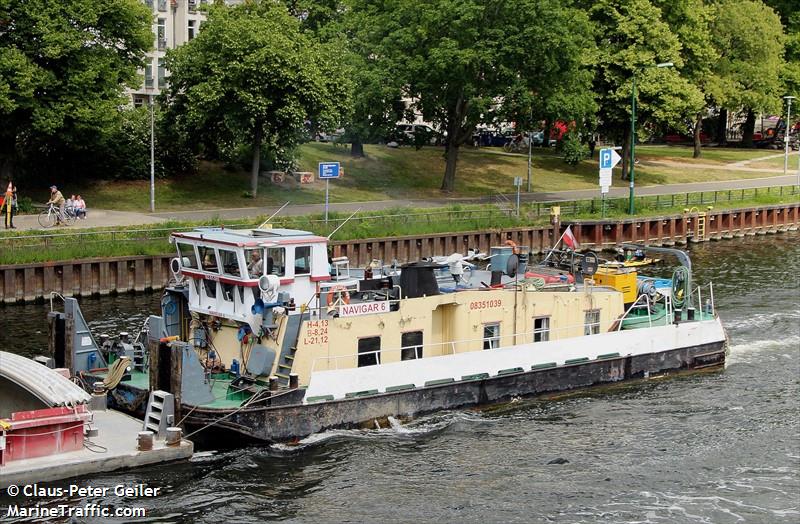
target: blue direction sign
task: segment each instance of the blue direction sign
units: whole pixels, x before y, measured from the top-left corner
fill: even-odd
[[[620,155],[616,153],[615,149],[609,148],[604,148],[600,150],[600,161],[599,165],[600,169],[612,169],[621,159]]]
[[[340,177],[340,162],[319,162],[319,179],[336,179]]]

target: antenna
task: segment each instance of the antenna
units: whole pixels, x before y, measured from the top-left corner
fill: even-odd
[[[340,229],[358,213],[361,209],[362,208],[359,208],[354,212],[332,232],[327,236],[328,240],[330,240],[335,233]]]
[[[262,228],[267,224],[286,207],[289,205],[290,201],[288,201],[263,222],[255,229],[260,229]]]

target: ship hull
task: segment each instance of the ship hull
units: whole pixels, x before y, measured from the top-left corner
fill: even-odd
[[[723,338],[717,341],[663,351],[551,367],[407,390],[310,404],[251,407],[238,410],[223,410],[183,405],[184,413],[189,413],[185,421],[189,432],[200,430],[245,440],[271,443],[292,441],[325,430],[364,427],[374,427],[389,417],[408,418],[444,410],[483,406],[505,402],[518,397],[527,398],[646,378],[651,376],[720,368],[725,364],[727,345]]]

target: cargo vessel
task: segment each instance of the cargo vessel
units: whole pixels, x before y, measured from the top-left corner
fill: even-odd
[[[347,257],[329,258],[328,239],[302,230],[202,228],[170,236],[177,253],[172,262],[173,279],[162,297],[160,314],[150,316],[138,336],[95,337],[89,330],[75,299],[64,299],[64,311],[51,313],[52,351],[59,367],[70,367],[87,388],[107,388],[110,404],[142,415],[144,427],[183,425],[190,436],[199,432],[222,434],[229,441],[283,442],[334,428],[385,425],[390,417],[402,419],[436,411],[497,403],[513,399],[665,374],[724,366],[727,347],[725,330],[715,310],[712,283],[696,286],[691,277],[691,262],[682,251],[662,249],[662,255],[677,255],[678,266],[667,280],[641,278],[634,268],[599,267],[596,255],[573,253],[570,272],[529,264],[531,257],[524,246],[506,245],[491,248],[487,269],[472,263],[474,256],[456,255],[404,264],[375,262],[364,268],[351,268]]]

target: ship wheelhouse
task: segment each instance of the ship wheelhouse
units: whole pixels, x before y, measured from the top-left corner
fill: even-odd
[[[290,302],[314,306],[318,282],[330,280],[326,238],[317,236],[305,231],[282,229],[227,230],[223,228],[201,228],[190,232],[174,233],[171,239],[177,249],[180,274],[189,280],[188,306],[190,311],[229,319],[241,322],[252,322],[253,306],[262,295],[263,288],[268,282]],[[297,311],[290,307],[290,313]]]

